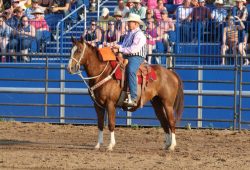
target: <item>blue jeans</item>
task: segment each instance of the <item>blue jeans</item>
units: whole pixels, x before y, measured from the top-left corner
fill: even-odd
[[[137,79],[136,74],[140,66],[144,61],[144,58],[139,56],[125,56],[124,58],[128,59],[128,63],[126,71],[127,78],[130,91],[131,95],[131,99],[133,100],[137,99]]]

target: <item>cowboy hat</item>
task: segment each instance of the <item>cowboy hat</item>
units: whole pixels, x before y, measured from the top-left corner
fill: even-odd
[[[224,4],[223,0],[215,0],[214,4],[215,2],[215,4],[219,4],[223,5]]]
[[[144,22],[141,20],[139,15],[132,13],[130,13],[129,16],[125,21],[131,21],[138,22],[140,25],[144,25]]]
[[[141,0],[133,0],[130,2],[137,3],[141,3]]]
[[[44,12],[39,8],[37,8],[30,13],[32,14],[44,14]]]
[[[120,10],[116,10],[114,13],[114,17],[117,16],[123,17],[122,16],[122,12]]]

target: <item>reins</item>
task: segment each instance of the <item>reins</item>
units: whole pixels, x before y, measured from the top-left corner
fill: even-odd
[[[96,84],[90,88],[87,82],[89,80],[95,79],[100,77],[105,71],[106,70],[109,63],[108,61],[106,65],[102,72],[98,75],[90,77],[85,77],[82,75],[82,71],[80,71],[80,63],[84,55],[85,51],[87,45],[84,42],[84,47],[79,60],[75,59],[72,54],[69,63],[70,65],[73,59],[77,64],[76,65],[79,69],[79,71],[72,74],[77,74],[83,81],[86,86],[87,86],[88,90],[89,91],[92,98],[96,104],[100,107],[104,109],[104,107],[99,104],[96,100],[94,93],[95,88],[96,89],[111,79],[113,75],[120,65],[121,64],[117,64],[117,65],[110,75],[107,76],[107,77],[100,81]]]

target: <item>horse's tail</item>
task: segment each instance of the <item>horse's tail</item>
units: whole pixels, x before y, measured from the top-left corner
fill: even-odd
[[[179,121],[181,119],[184,107],[184,98],[183,83],[179,76],[178,75],[178,74],[173,71],[173,72],[176,76],[178,80],[178,90],[176,98],[174,104],[174,108],[176,115],[176,120]]]

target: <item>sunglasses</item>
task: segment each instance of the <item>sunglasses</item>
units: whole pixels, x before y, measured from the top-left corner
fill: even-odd
[[[97,24],[93,23],[90,25],[94,26]]]

